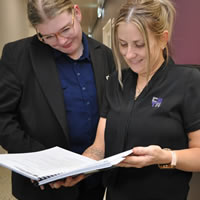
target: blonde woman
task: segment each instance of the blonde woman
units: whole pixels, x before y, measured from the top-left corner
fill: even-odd
[[[200,82],[200,72],[196,69],[190,67],[178,66],[175,64],[169,54],[169,43],[171,38],[175,13],[175,8],[170,0],[131,0],[120,9],[119,14],[114,23],[114,48],[119,71],[115,73],[108,79],[101,116],[98,127],[97,134],[94,144],[83,153],[85,155],[98,160],[132,148],[133,153],[120,163],[118,168],[105,172],[105,177],[104,181],[107,186],[107,200],[186,200],[189,188],[189,183],[192,173],[190,172],[200,171],[200,104],[199,106],[200,96],[199,88]],[[62,184],[66,186],[72,185],[80,180],[68,179]],[[129,68],[122,70],[120,56],[124,59]]]

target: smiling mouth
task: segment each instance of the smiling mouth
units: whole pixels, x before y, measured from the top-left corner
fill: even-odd
[[[72,44],[72,42],[69,43],[64,45],[63,44],[63,48],[70,48]]]
[[[133,64],[138,64],[139,63],[143,61],[141,60],[136,60],[138,61],[134,60],[130,62]]]

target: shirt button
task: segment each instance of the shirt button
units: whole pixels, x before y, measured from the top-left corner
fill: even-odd
[[[85,104],[90,105],[90,102],[89,101]]]
[[[83,92],[85,90],[87,89],[84,87],[82,87]]]
[[[78,71],[77,76],[80,76],[80,73]]]
[[[88,121],[92,120],[90,119],[92,118],[88,118]]]

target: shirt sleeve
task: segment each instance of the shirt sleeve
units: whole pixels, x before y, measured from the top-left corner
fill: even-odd
[[[188,77],[185,87],[184,102],[183,111],[184,127],[186,132],[188,133],[200,129],[200,86],[200,70],[196,69],[192,69],[188,75],[187,77]]]

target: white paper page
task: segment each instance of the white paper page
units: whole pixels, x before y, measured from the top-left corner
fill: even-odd
[[[47,183],[50,182],[60,179],[70,176],[86,173],[87,174],[93,173],[99,170],[100,170],[111,167],[119,163],[123,160],[124,160],[126,156],[131,154],[132,152],[132,150],[128,150],[128,151],[123,152],[113,156],[107,158],[102,160],[97,161],[86,166],[84,167],[86,168],[81,168],[75,169],[71,171],[54,176],[47,179],[41,180],[39,183],[39,185],[42,185]]]
[[[118,164],[125,159],[125,157],[131,154],[132,153],[132,149],[130,150],[128,150],[124,152],[114,155],[99,161],[97,162],[108,162],[112,165],[114,165]]]
[[[42,151],[32,153],[16,154],[6,154],[0,155],[0,163],[2,166],[6,166],[13,171],[17,169],[22,171],[21,172],[25,175],[33,175],[37,178],[46,176],[54,174],[58,174],[66,171],[69,170],[75,169],[88,164],[96,163],[97,161],[88,158],[72,152],[66,150],[58,147],[55,147],[50,149]]]

